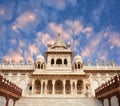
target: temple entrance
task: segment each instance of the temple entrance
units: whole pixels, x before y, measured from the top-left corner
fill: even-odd
[[[47,92],[48,94],[52,94],[52,90],[53,86],[52,84],[52,80],[48,80],[47,88]]]
[[[81,94],[82,92],[83,85],[83,81],[82,80],[78,80],[77,83],[77,94]]]
[[[57,80],[55,83],[55,94],[62,94],[63,92],[63,84],[61,80]]]
[[[34,88],[35,86],[35,94],[40,94],[41,92],[41,84],[40,80],[36,80],[35,83]]]

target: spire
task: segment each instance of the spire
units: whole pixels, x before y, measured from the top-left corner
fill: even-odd
[[[59,32],[56,40],[57,41],[53,44],[53,48],[56,47],[65,47],[66,49],[66,46],[63,40],[61,39],[60,34]]]

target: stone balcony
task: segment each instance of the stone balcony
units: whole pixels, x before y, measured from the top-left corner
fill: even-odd
[[[20,71],[25,70],[34,70],[34,65],[30,65],[18,64],[12,65],[14,64],[1,64],[0,67],[1,70],[22,70]]]

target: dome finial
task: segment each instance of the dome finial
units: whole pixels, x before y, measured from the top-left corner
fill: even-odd
[[[60,33],[58,33],[58,36],[60,36]]]

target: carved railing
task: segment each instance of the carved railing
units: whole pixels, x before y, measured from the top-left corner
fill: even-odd
[[[22,89],[17,86],[16,85],[12,83],[8,80],[2,76],[0,74],[0,88],[7,91],[6,93],[9,92],[15,94],[17,97],[18,98],[22,96]],[[12,96],[11,94],[10,96]]]
[[[115,77],[108,81],[104,84],[103,84],[95,90],[95,93],[96,97],[100,96],[104,94],[117,88],[120,87],[120,75],[116,75]]]

